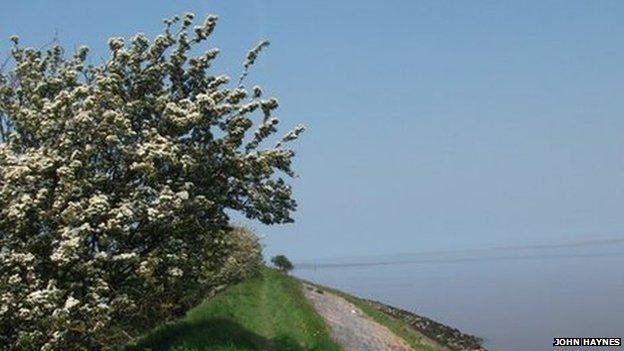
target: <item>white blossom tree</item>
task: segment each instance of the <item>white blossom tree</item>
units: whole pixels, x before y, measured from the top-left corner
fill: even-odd
[[[249,70],[268,43],[263,41],[247,55],[240,78],[233,87],[228,76],[210,74],[209,69],[219,50],[211,49],[193,56],[214,30],[218,17],[208,16],[202,25],[193,27],[193,14],[166,20],[164,32],[151,40],[141,33],[127,40],[117,38],[109,39],[110,57],[100,65],[87,65],[88,48],[82,46],[69,58],[58,44],[45,51],[22,47],[15,36],[10,73],[0,74],[0,111],[1,121],[0,166],[0,348],[10,350],[99,350],[135,337],[136,326],[147,327],[180,314],[216,287],[244,274],[223,274],[223,267],[237,264],[231,252],[245,247],[253,257],[259,257],[259,245],[235,245],[227,213],[232,210],[267,224],[290,222],[296,206],[285,178],[292,176],[291,162],[295,153],[284,144],[297,138],[304,129],[299,125],[272,146],[263,146],[277,130],[278,119],[272,114],[279,104],[275,98],[263,98],[260,86],[247,89],[244,85]]]

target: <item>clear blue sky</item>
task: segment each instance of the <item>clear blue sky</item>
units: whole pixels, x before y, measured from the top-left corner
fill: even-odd
[[[300,206],[294,225],[268,228],[255,225],[266,236],[267,254],[284,253],[298,260],[328,257],[455,249],[592,239],[624,235],[624,2],[620,1],[321,1],[154,1],[7,1],[0,14],[0,54],[7,56],[9,34],[18,34],[26,45],[38,46],[49,41],[55,31],[65,46],[89,45],[95,60],[104,55],[108,36],[127,36],[140,31],[152,35],[160,31],[162,18],[190,10],[202,18],[209,13],[217,13],[221,19],[212,43],[223,50],[216,70],[238,76],[244,53],[260,39],[269,38],[273,43],[249,78],[280,99],[283,127],[305,122],[309,129],[297,145],[299,178],[294,183]]]

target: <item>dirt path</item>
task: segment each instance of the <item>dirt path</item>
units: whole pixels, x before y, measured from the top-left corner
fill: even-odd
[[[263,333],[266,337],[266,341],[263,347],[263,351],[273,351],[275,348],[274,341],[273,343],[274,332],[273,328],[274,322],[271,315],[270,315],[267,307],[269,298],[268,295],[268,284],[265,280],[262,285],[260,299],[261,303],[259,305],[259,312],[262,317],[262,320],[269,321],[271,323],[263,323]]]
[[[412,351],[409,345],[402,339],[383,326],[366,316],[361,310],[351,303],[336,295],[326,291],[320,292],[315,288],[304,285],[304,294],[311,302],[317,311],[325,320],[331,328],[333,338],[348,351]]]

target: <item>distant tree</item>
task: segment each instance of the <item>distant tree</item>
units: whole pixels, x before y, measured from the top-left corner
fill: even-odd
[[[271,258],[271,261],[275,267],[284,272],[287,272],[293,269],[294,269],[294,265],[292,263],[286,256],[282,255],[278,255]]]
[[[209,68],[220,51],[202,47],[216,27],[217,16],[208,16],[202,24],[193,27],[193,13],[165,20],[164,32],[151,40],[141,33],[129,39],[113,38],[108,41],[110,52],[102,64],[90,65],[86,46],[69,55],[58,44],[42,50],[22,47],[17,37],[13,37],[12,61],[6,74],[0,72],[0,350],[99,350],[132,337],[129,325],[146,326],[181,314],[226,277],[239,275],[219,273],[226,264],[229,272],[237,272],[236,262],[249,255],[232,255],[232,251],[242,247],[259,248],[252,239],[244,239],[248,244],[234,244],[228,213],[236,211],[267,224],[290,222],[296,206],[287,177],[294,175],[290,165],[295,153],[285,143],[297,138],[304,128],[300,126],[265,145],[277,131],[276,98],[265,98],[260,87],[247,88],[243,85],[251,67],[268,42],[262,42],[248,53],[239,78],[231,85],[228,76],[212,74]]]

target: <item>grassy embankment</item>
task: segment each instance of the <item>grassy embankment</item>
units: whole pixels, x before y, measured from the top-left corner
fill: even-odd
[[[306,300],[301,291],[301,283],[297,280],[268,268],[260,275],[228,289],[191,310],[180,321],[157,328],[136,344],[128,347],[128,351],[148,350],[157,351],[254,351],[258,350],[277,351],[334,351],[342,350],[332,340],[328,328]]]
[[[302,281],[265,267],[260,275],[230,288],[189,311],[185,317],[179,321],[165,325],[152,331],[134,345],[128,346],[127,351],[149,350],[154,351],[337,351],[342,349],[332,341],[328,327],[302,294]],[[405,340],[417,351],[429,351],[444,350],[444,348],[431,341],[402,321],[377,310],[366,301],[333,289],[317,286],[319,288],[339,295],[356,305],[374,320],[383,325]]]

